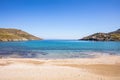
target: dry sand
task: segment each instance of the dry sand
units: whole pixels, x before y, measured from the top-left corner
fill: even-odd
[[[41,59],[19,59],[12,58],[4,59],[0,59],[0,80],[120,80],[120,56],[102,56],[98,58],[93,58],[75,59],[47,59],[49,60]]]

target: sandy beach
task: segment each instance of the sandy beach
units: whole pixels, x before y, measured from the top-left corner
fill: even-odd
[[[120,56],[100,56],[102,57],[92,58],[88,58],[70,59],[32,59],[14,58],[0,59],[0,80],[120,80]]]

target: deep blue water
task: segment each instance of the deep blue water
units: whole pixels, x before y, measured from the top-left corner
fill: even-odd
[[[18,58],[16,57],[20,58],[18,57],[27,58],[80,58],[91,57],[95,57],[97,55],[120,55],[120,42],[114,42],[110,41],[106,42],[86,41],[70,40],[39,40],[37,41],[32,41],[16,42],[0,42],[0,56],[5,57],[13,57]]]

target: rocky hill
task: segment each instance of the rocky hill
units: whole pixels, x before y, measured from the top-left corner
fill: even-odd
[[[39,40],[42,38],[39,38],[28,33],[21,30],[15,29],[10,29],[0,28],[0,41],[21,41],[34,40]]]
[[[85,37],[79,40],[87,40],[100,41],[120,41],[120,29],[117,30],[112,32],[106,33],[96,33],[92,35]]]

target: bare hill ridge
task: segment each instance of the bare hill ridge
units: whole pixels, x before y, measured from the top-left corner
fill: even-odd
[[[0,41],[21,41],[34,40],[39,40],[42,38],[37,37],[26,32],[18,29],[14,29],[8,28],[9,29],[4,28],[0,28]]]
[[[81,39],[79,40],[88,40],[92,41],[90,40],[95,41],[120,41],[120,29],[117,30],[112,32],[106,33],[96,33],[86,37],[84,37]]]

